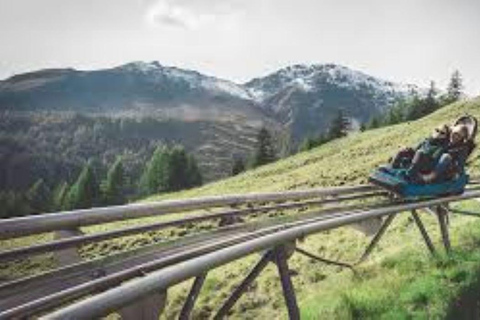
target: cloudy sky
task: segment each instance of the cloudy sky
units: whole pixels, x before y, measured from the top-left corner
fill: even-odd
[[[163,64],[193,69],[212,75],[242,82],[293,63],[337,63],[391,80],[427,86],[430,80],[435,80],[440,87],[445,86],[450,74],[457,68],[463,74],[468,93],[480,95],[480,0],[232,0],[0,0],[0,79],[19,73],[46,67],[72,67],[80,69],[93,69],[110,67],[133,61],[158,61]]]

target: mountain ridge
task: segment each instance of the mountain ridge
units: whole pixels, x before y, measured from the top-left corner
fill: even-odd
[[[398,101],[407,97],[420,88],[413,85],[396,83],[371,76],[363,72],[335,64],[295,64],[243,83],[239,83],[187,69],[162,65],[158,61],[148,62],[137,61],[110,68],[86,71],[69,68],[40,70],[13,76],[0,82],[0,110],[23,111],[63,111],[171,118],[183,120],[192,118],[206,120],[241,118],[248,122],[276,124],[291,129],[293,138],[297,142],[307,135],[317,135],[327,130],[329,122],[337,109],[343,109],[356,123],[366,122],[373,116],[383,112]]]

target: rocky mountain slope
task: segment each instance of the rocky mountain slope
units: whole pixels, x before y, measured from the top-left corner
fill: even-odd
[[[324,65],[296,65],[285,68],[265,77],[255,79],[245,84],[245,86],[263,110],[273,115],[276,120],[290,128],[293,136],[297,141],[307,135],[323,133],[327,129],[331,119],[341,109],[350,117],[354,125],[368,121],[371,117],[386,110],[400,99],[408,97],[416,87],[411,85],[402,85],[379,79],[345,67],[332,64]]]

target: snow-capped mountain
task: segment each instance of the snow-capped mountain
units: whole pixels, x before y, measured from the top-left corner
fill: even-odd
[[[216,95],[227,95],[241,99],[247,100],[251,100],[252,97],[247,89],[230,81],[204,75],[196,71],[189,70],[166,66],[162,66],[159,62],[155,61],[150,63],[140,62],[135,62],[119,67],[118,69],[148,77],[153,83],[160,83],[167,80],[181,84],[186,84],[191,90],[201,90]]]
[[[372,116],[385,111],[397,101],[412,94],[412,91],[417,90],[416,86],[398,84],[373,77],[361,72],[337,65],[330,64],[322,65],[295,65],[287,67],[265,77],[254,79],[244,85],[261,108],[275,117],[281,123],[290,127],[293,137],[298,141],[306,135],[317,134],[325,131],[332,118],[340,108],[351,118],[354,123],[360,123],[368,121]]]
[[[58,175],[67,180],[70,172],[81,166],[84,161],[101,153],[107,158],[122,154],[133,159],[144,159],[154,146],[165,143],[180,143],[196,155],[207,181],[229,175],[233,158],[250,156],[254,149],[259,126],[265,125],[275,132],[274,138],[284,139],[287,128],[296,142],[300,142],[304,137],[325,131],[340,108],[344,110],[354,123],[364,122],[393,104],[396,100],[409,94],[413,86],[395,84],[338,65],[295,65],[280,70],[265,77],[255,79],[243,85],[199,73],[199,72],[161,65],[157,62],[134,62],[113,68],[91,71],[82,71],[71,69],[48,69],[17,75],[0,82],[0,133],[11,138],[0,141],[0,156],[6,169],[0,173],[0,184],[8,177],[14,184],[18,177],[33,170],[38,173],[34,178],[46,178],[45,173],[56,179]],[[56,170],[60,167],[66,169],[63,175]],[[138,168],[139,163],[132,163],[130,168]],[[35,180],[22,179],[31,185]],[[30,140],[22,138],[25,131]]]
[[[362,72],[351,69],[343,66],[332,64],[319,64],[309,65],[297,64],[281,69],[274,73],[265,77],[253,79],[245,84],[252,96],[258,101],[263,101],[283,90],[289,87],[295,87],[307,91],[315,91],[322,81],[341,87],[359,90],[368,89],[385,93],[395,99],[399,95],[409,95],[412,90],[419,89],[413,85],[395,83],[370,76]]]
[[[196,120],[241,119],[251,124],[258,123],[280,124],[290,128],[295,141],[300,141],[303,137],[324,132],[338,109],[342,108],[355,123],[366,122],[371,116],[382,112],[399,99],[409,95],[414,86],[396,84],[341,66],[332,64],[318,65],[293,65],[261,78],[253,79],[244,85],[205,75],[195,71],[166,66],[156,62],[134,62],[113,68],[93,71],[80,71],[72,69],[49,69],[18,75],[0,82],[0,110],[31,111],[64,111],[140,117],[151,116],[192,121]]]
[[[49,69],[15,76],[0,83],[0,110],[33,111],[67,111],[137,116],[151,116],[189,120],[244,117],[252,121],[264,121],[263,111],[256,106],[247,89],[232,82],[204,75],[195,71],[163,66],[158,63],[135,62],[113,68],[93,71],[79,71],[71,69]]]

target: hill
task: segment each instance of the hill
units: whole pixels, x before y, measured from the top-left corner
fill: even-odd
[[[369,262],[359,267],[355,277],[350,271],[313,262],[298,256],[292,257],[291,266],[298,274],[294,279],[303,319],[405,318],[445,318],[455,304],[462,291],[477,284],[480,255],[476,254],[480,237],[480,222],[474,218],[451,217],[452,244],[456,250],[453,258],[432,259],[428,254],[416,227],[407,217],[403,217],[395,221]],[[230,193],[302,189],[313,187],[365,183],[369,172],[377,165],[383,163],[401,146],[414,144],[430,133],[434,127],[443,123],[450,123],[457,117],[466,113],[480,118],[480,97],[470,101],[459,102],[417,121],[350,135],[346,138],[326,144],[315,149],[241,175],[185,192],[147,199],[181,198]],[[275,269],[272,265],[260,278],[252,289],[239,301],[232,319],[268,317],[284,318],[283,300]],[[368,238],[351,229],[345,228],[307,238],[300,246],[325,257],[345,261],[354,261],[368,242]],[[252,257],[243,261],[231,264],[210,274],[208,285],[202,293],[196,315],[201,317],[216,307],[258,257]],[[438,227],[434,217],[422,215],[437,248],[441,248]],[[185,296],[189,286],[183,284],[171,292],[170,309],[177,310],[182,306],[174,297]],[[469,162],[469,171],[477,176],[480,172],[480,153],[477,148]],[[480,207],[476,201],[453,205],[480,212]]]
[[[358,267],[356,276],[346,270],[313,262],[296,255],[289,262],[298,275],[293,278],[303,318],[308,319],[405,318],[444,318],[462,291],[475,283],[478,278],[480,231],[480,222],[474,218],[451,217],[452,246],[456,249],[453,257],[433,259],[427,254],[415,225],[404,215],[395,221],[368,262]],[[480,97],[470,101],[463,101],[453,104],[417,121],[354,134],[342,139],[333,141],[312,150],[245,173],[233,178],[209,184],[197,189],[150,198],[145,201],[234,193],[302,189],[321,186],[351,185],[365,182],[371,169],[383,162],[401,146],[414,144],[431,132],[434,127],[443,123],[451,123],[456,117],[468,113],[480,118]],[[236,305],[231,319],[286,318],[275,267],[269,266],[252,288]],[[209,273],[193,316],[200,319],[208,318],[259,257],[254,255]],[[342,228],[309,237],[300,243],[301,247],[325,257],[345,261],[354,261],[368,242],[369,238],[351,228]],[[212,226],[202,224],[198,229],[190,227],[154,232],[83,247],[81,253],[84,258],[89,259],[182,235],[207,229]],[[44,257],[22,264],[16,264],[11,268],[4,268],[1,276],[9,276],[34,272],[42,267],[51,266],[51,257]],[[189,289],[189,283],[184,283],[169,290],[166,319],[174,317]],[[424,215],[423,219],[436,244],[440,248],[438,226],[433,216]],[[477,149],[470,160],[469,171],[475,174],[480,173],[479,153]],[[479,212],[480,207],[475,200],[454,206]],[[5,247],[27,243],[30,238],[11,242],[2,242],[0,246]],[[106,229],[102,226],[89,228],[84,231],[92,232]],[[145,219],[135,223],[147,223]]]
[[[288,190],[313,187],[366,183],[369,172],[378,165],[386,162],[400,147],[414,145],[423,138],[431,134],[434,128],[440,124],[451,123],[458,117],[467,113],[480,118],[480,98],[476,98],[470,101],[461,101],[443,108],[432,114],[419,120],[363,132],[352,133],[348,137],[330,142],[311,151],[298,154],[270,165],[248,172],[236,177],[209,184],[201,188],[183,192],[174,196],[187,197],[240,192],[259,191]],[[470,169],[475,173],[480,173],[480,153],[478,148],[470,158]],[[171,197],[167,195],[159,198]]]

